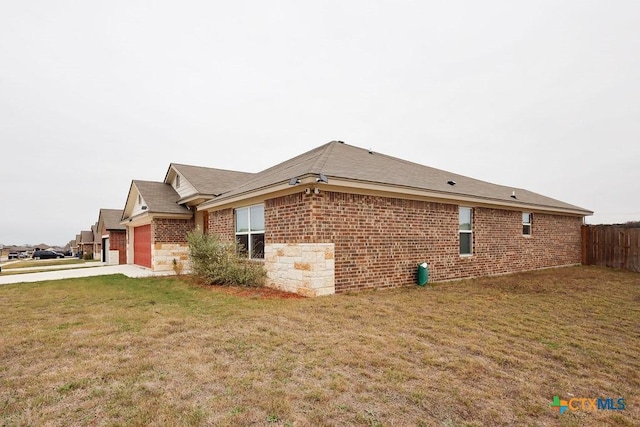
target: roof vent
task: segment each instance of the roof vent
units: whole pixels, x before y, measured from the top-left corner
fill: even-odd
[[[452,180],[450,180],[446,182],[448,183],[448,184],[452,186],[456,185],[456,182]]]
[[[373,154],[373,152],[371,148],[369,150],[368,148],[368,153],[371,154]]]
[[[514,199],[518,199],[517,198],[515,191],[512,191],[512,193],[510,197]]]

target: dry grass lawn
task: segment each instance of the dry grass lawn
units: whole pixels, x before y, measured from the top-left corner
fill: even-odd
[[[58,259],[36,260],[30,259],[20,260],[2,264],[0,264],[1,270],[0,274],[3,276],[11,275],[32,273],[52,269],[53,266],[56,269],[63,269],[67,266],[74,264],[74,268],[96,267],[96,261],[92,260],[88,261],[75,258],[68,258],[64,259]],[[77,266],[81,264],[83,266]]]
[[[640,274],[596,267],[572,267],[528,273],[391,290],[354,293],[314,299],[278,298],[277,293],[198,286],[187,277],[132,279],[117,275],[27,284],[0,286],[0,425],[153,425],[157,426],[238,425],[308,426],[331,425],[405,426],[592,425],[640,425]],[[625,411],[569,411],[561,416],[549,407],[554,395],[564,398],[625,398]]]

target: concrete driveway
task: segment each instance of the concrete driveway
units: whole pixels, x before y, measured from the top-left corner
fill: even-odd
[[[72,278],[96,276],[100,275],[123,274],[133,278],[175,274],[172,272],[154,272],[145,268],[132,265],[114,265],[108,266],[101,263],[94,267],[60,269],[31,273],[7,275],[0,274],[0,285],[27,282],[35,282],[49,280],[56,280]]]

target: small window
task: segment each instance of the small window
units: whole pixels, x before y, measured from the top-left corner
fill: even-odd
[[[180,175],[176,175],[175,182],[175,189],[180,188]]]
[[[473,233],[472,229],[473,217],[473,212],[472,208],[466,207],[459,207],[459,238],[460,242],[459,245],[460,255],[472,255],[473,251]]]
[[[264,232],[265,228],[264,209],[264,205],[256,205],[249,207],[236,209],[236,241],[240,246],[242,255],[252,259],[264,259]]]
[[[523,235],[527,236],[531,236],[532,226],[532,213],[527,212],[523,212],[522,215],[522,231]]]
[[[142,198],[140,194],[138,196],[138,204],[141,205],[142,203]]]

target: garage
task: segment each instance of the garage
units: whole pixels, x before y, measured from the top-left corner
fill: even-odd
[[[134,228],[134,264],[146,267],[151,268],[151,224],[147,225],[141,226]]]

